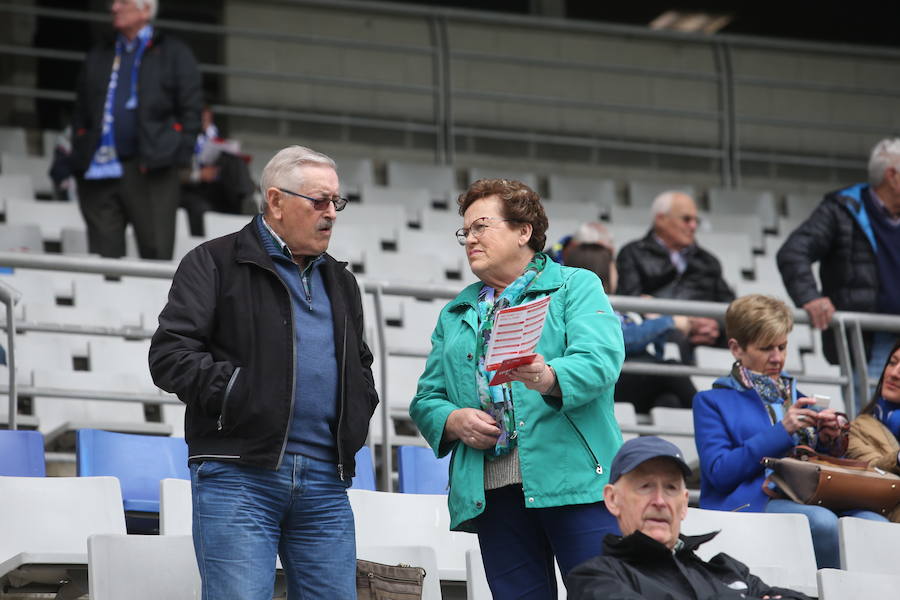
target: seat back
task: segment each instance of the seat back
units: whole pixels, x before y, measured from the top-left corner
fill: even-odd
[[[724,552],[746,564],[751,572],[770,585],[795,589],[814,596],[817,592],[816,579],[817,569],[808,519],[804,515],[786,514],[734,512],[689,508],[681,530],[685,535],[695,535],[719,531],[716,537],[699,548],[697,554],[706,561],[720,552]]]
[[[191,535],[170,536],[120,535],[92,535],[88,540],[89,592],[91,600],[119,600],[126,598],[133,600],[198,600],[201,596],[201,581]]]
[[[841,517],[838,525],[841,568],[848,571],[874,573],[896,574],[899,572],[893,554],[900,545],[900,524],[880,522],[850,517]]]
[[[364,445],[356,454],[355,458],[356,468],[356,474],[352,481],[351,488],[353,489],[376,490],[375,477],[375,469],[371,449]]]
[[[114,477],[0,477],[0,551],[0,563],[22,552],[37,553],[64,553],[83,554],[87,552],[87,540],[90,535],[98,533],[125,534],[124,514],[121,509],[122,499],[118,480]]]
[[[45,467],[44,444],[42,434],[36,431],[12,430],[0,430],[0,475],[6,476],[31,477],[44,477],[46,473]]]
[[[844,600],[852,598],[882,599],[896,597],[900,584],[900,575],[894,573],[890,574],[850,572],[838,569],[820,569],[817,574],[819,594],[819,600]]]
[[[76,445],[77,472],[79,476],[108,475],[118,477],[121,483],[125,510],[158,513],[160,481],[166,478],[190,479],[190,474],[187,465],[187,446],[183,438],[175,438],[116,433],[90,429],[82,429],[77,432]]]
[[[442,458],[436,458],[431,449],[413,446],[399,446],[397,452],[397,465],[399,481],[399,492],[403,493],[424,494],[447,494],[449,483],[449,468],[450,458],[449,454]]]
[[[160,535],[192,535],[192,499],[191,482],[185,479],[165,478],[160,481],[160,526],[159,531]]]
[[[357,548],[357,558],[392,565],[403,564],[422,568],[425,572],[422,600],[442,600],[438,563],[434,548],[427,546],[397,546],[383,545],[381,546],[363,546]]]

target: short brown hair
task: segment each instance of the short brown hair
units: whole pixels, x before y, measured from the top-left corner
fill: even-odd
[[[457,201],[459,208],[459,213],[462,217],[465,212],[475,201],[492,196],[496,196],[501,200],[503,217],[509,220],[522,223],[529,223],[532,227],[532,234],[527,245],[536,252],[542,251],[546,243],[546,233],[548,226],[548,220],[540,200],[539,195],[526,185],[519,181],[503,179],[480,179],[471,184],[467,190],[459,196]]]
[[[726,337],[735,339],[741,348],[746,348],[748,344],[753,343],[760,345],[766,345],[789,333],[793,327],[793,314],[791,310],[784,302],[773,297],[759,294],[752,294],[735,299],[728,307],[725,318]]]
[[[600,277],[605,293],[612,294],[610,280],[611,266],[613,262],[613,254],[611,248],[597,244],[579,244],[568,252],[565,263],[566,266],[582,268],[589,270],[593,272]]]

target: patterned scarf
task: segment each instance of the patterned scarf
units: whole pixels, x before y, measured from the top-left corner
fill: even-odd
[[[548,256],[542,253],[537,253],[521,275],[513,282],[495,299],[495,290],[486,284],[480,290],[477,303],[478,319],[477,353],[478,365],[476,376],[477,390],[482,409],[494,418],[501,431],[494,449],[494,456],[506,455],[515,447],[517,434],[515,427],[515,420],[511,382],[495,386],[487,385],[494,373],[485,370],[485,359],[491,337],[495,313],[502,309],[520,304],[527,290],[544,269]]]
[[[89,167],[84,175],[84,179],[101,179],[118,178],[122,176],[123,170],[116,152],[115,143],[113,109],[119,77],[119,69],[123,54],[126,50],[127,41],[122,35],[118,35],[115,47],[115,55],[103,110],[102,126],[100,142]],[[153,34],[153,29],[152,25],[146,25],[138,33],[134,40],[137,44],[133,66],[130,75],[130,94],[125,106],[129,110],[136,110],[138,103],[137,89],[138,85],[138,75],[143,54],[150,44]]]
[[[736,361],[732,370],[732,376],[748,389],[753,389],[760,397],[773,425],[782,420],[786,411],[793,404],[792,397],[792,378],[783,375],[773,378],[767,375],[751,371]],[[817,448],[818,436],[815,426],[808,426],[797,430],[792,436],[795,445],[806,445],[812,448]]]
[[[900,439],[900,404],[890,402],[881,397],[877,401],[873,414],[899,441]]]

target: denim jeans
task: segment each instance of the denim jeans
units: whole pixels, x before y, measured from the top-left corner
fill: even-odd
[[[563,575],[582,562],[602,554],[602,541],[607,533],[620,533],[616,520],[608,511],[603,502],[588,504],[526,509],[522,485],[511,485],[486,492],[486,509],[476,520],[480,548],[487,578],[494,598],[510,598],[534,600],[554,600],[558,597],[553,560],[555,556]]]
[[[840,560],[838,526],[838,517],[853,517],[876,521],[888,521],[885,517],[874,512],[865,510],[848,510],[837,513],[821,506],[800,504],[787,499],[773,499],[768,502],[766,513],[780,513],[803,514],[808,518],[818,568],[840,568]]]
[[[351,481],[342,482],[338,476],[336,465],[299,455],[286,454],[278,471],[215,461],[191,464],[193,503],[193,538],[202,584],[202,600],[271,600],[274,588],[276,555],[281,557],[287,583],[288,597],[292,600],[327,598],[336,600],[355,599],[355,531],[353,515],[346,492]]]

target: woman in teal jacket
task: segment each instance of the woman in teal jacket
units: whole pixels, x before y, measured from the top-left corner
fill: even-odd
[[[465,248],[472,272],[482,281],[469,286],[443,308],[432,336],[432,349],[409,412],[438,457],[451,453],[449,503],[452,529],[477,532],[489,584],[495,598],[556,598],[554,555],[563,573],[601,552],[602,537],[618,528],[601,501],[609,464],[622,442],[613,409],[613,391],[624,356],[621,328],[597,276],[585,270],[559,266],[542,253],[548,221],[537,194],[520,182],[505,180],[479,180],[458,198],[465,225],[456,235]],[[488,386],[492,374],[484,366],[495,311],[550,295],[551,300],[534,361],[511,370],[511,383]]]

